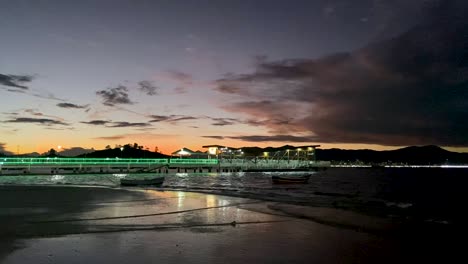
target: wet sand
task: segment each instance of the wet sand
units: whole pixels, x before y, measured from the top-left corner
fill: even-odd
[[[94,187],[50,186],[0,186],[0,263],[222,263],[390,263],[451,262],[462,256],[461,245],[454,242],[454,233],[446,227],[421,226],[395,222],[390,219],[377,218],[329,208],[313,208],[235,197],[175,191],[162,191],[138,189],[118,189]]]

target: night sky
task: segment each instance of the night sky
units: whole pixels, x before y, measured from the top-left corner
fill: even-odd
[[[134,143],[169,153],[184,146],[196,150],[207,144],[217,144],[235,147],[320,144],[324,147],[390,149],[410,145],[438,145],[461,151],[468,151],[468,1],[401,0],[337,1],[314,0],[300,1],[251,0],[241,1],[182,1],[104,0],[82,1],[0,0],[0,152],[13,153],[44,152],[59,145],[66,149],[77,147],[102,149],[107,145]]]

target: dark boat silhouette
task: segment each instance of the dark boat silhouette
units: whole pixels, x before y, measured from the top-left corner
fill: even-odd
[[[305,174],[307,175],[288,176],[272,176],[272,182],[275,184],[300,184],[307,183],[311,175],[312,174]]]
[[[163,184],[165,178],[163,177],[155,177],[157,178],[143,179],[126,179],[124,178],[120,179],[120,184],[123,186],[147,186],[162,185],[162,182]]]

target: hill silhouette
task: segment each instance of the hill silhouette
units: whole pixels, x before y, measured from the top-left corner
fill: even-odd
[[[443,164],[447,163],[454,164],[468,164],[468,153],[461,153],[448,151],[438,146],[428,145],[430,146],[412,146],[394,150],[387,151],[363,150],[322,149],[317,149],[316,154],[319,160],[334,161],[351,161],[349,162],[361,161],[367,163],[379,163],[383,162],[392,163],[399,163],[418,164],[422,165],[427,164]]]
[[[333,149],[316,149],[316,156],[317,160],[336,162],[360,162],[373,164],[376,163],[400,163],[426,165],[431,164],[468,164],[468,153],[461,153],[449,151],[437,146],[431,145],[426,146],[412,146],[394,150],[384,151],[379,151],[367,149],[355,150],[348,150],[335,148]],[[120,148],[108,148],[80,155],[75,157],[104,158],[170,158],[170,156],[157,152],[153,152],[144,149],[136,144],[128,144]],[[269,152],[270,156],[276,152],[285,152],[287,149],[294,150],[301,148],[305,150],[308,146],[296,146],[287,145],[279,147],[245,147],[241,148],[245,156],[263,156],[263,152]],[[56,156],[61,157],[62,156],[50,152],[44,156],[54,157]],[[0,157],[8,157],[5,154],[0,152]],[[27,155],[19,155],[23,157]],[[36,155],[30,155],[35,157]]]
[[[394,150],[384,151],[379,151],[367,149],[355,150],[347,150],[335,148],[333,149],[316,149],[316,156],[318,160],[341,162],[354,162],[358,161],[366,163],[380,163],[384,162],[391,163],[426,164],[443,164],[447,163],[454,164],[468,164],[468,153],[451,152],[440,147],[432,145],[426,146],[412,146]],[[241,149],[249,156],[262,156],[264,151],[272,153],[279,151],[284,151],[288,149],[294,150],[302,147],[286,145],[278,148],[268,147],[264,148],[256,147],[245,147]]]
[[[152,152],[148,150],[145,150],[137,146],[135,147],[129,144],[119,148],[109,148],[102,150],[98,150],[93,152],[80,155],[76,156],[78,157],[101,158],[115,157],[124,158],[166,158],[170,157],[170,156],[157,152]]]

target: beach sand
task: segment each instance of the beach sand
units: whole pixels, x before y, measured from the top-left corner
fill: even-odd
[[[95,187],[53,186],[0,186],[0,263],[204,263],[390,263],[453,262],[462,255],[461,244],[457,243],[451,229],[447,227],[424,226],[398,222],[388,218],[379,218],[331,208],[315,208],[235,197],[187,192],[131,188],[127,189]]]

